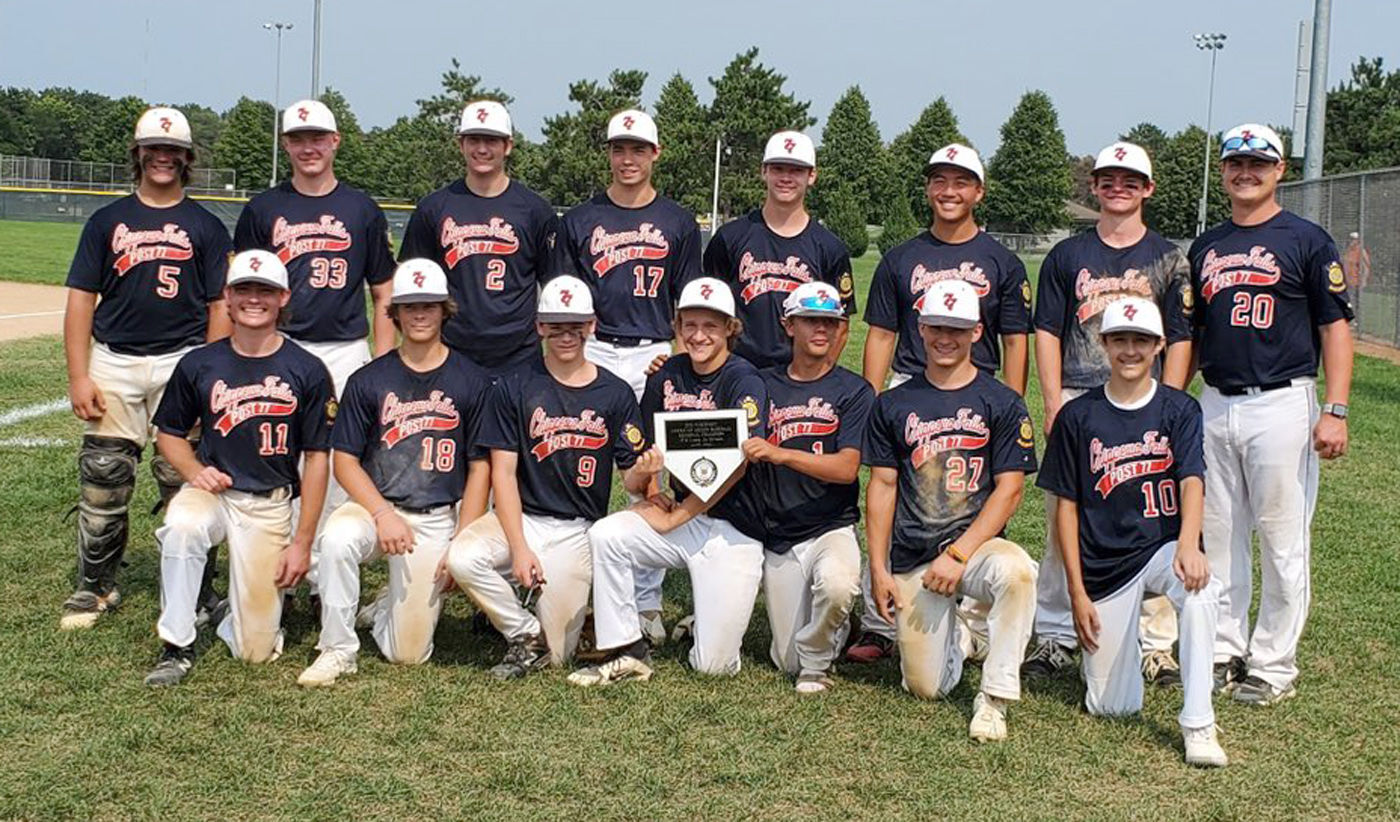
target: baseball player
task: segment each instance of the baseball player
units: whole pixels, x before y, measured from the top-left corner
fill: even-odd
[[[1297,644],[1305,623],[1310,597],[1310,527],[1317,494],[1318,460],[1341,457],[1348,448],[1347,407],[1352,371],[1353,343],[1349,323],[1353,316],[1345,277],[1335,245],[1322,228],[1280,208],[1274,194],[1286,167],[1282,141],[1270,127],[1246,123],[1227,132],[1222,142],[1222,179],[1231,204],[1231,219],[1199,236],[1188,253],[1195,292],[1200,367],[1206,385],[1201,398],[1205,424],[1206,490],[1203,537],[1211,567],[1224,589],[1215,653],[1217,686],[1247,704],[1266,706],[1295,695]],[[1251,600],[1251,538],[1256,532],[1260,542],[1261,592],[1257,624],[1251,636],[1247,618]],[[1326,377],[1325,403],[1318,407],[1316,378],[1319,354]]]
[[[596,329],[585,350],[587,358],[629,383],[640,402],[647,379],[647,367],[659,356],[671,354],[673,307],[684,285],[701,274],[701,241],[694,215],[656,191],[651,182],[653,165],[661,152],[656,124],[648,114],[637,110],[624,110],[611,117],[606,134],[612,181],[605,191],[565,213],[560,226],[559,269],[577,276],[592,288],[596,315]],[[648,636],[659,644],[667,634],[660,615],[664,571],[642,571],[637,574],[641,614]]]
[[[955,596],[964,595],[989,603],[987,652],[968,734],[979,742],[1006,738],[1006,707],[1020,695],[1019,668],[1034,618],[1036,564],[1023,549],[1001,536],[1022,495],[1025,475],[1036,470],[1033,427],[1021,396],[975,367],[970,355],[981,333],[976,286],[956,278],[931,283],[920,308],[919,321],[927,362],[923,372],[879,396],[864,440],[863,459],[872,468],[867,490],[867,535],[874,602],[882,617],[895,623],[904,687],[919,698],[932,699],[949,692],[960,681],[964,654]]]
[[[772,636],[771,657],[780,670],[797,677],[796,691],[816,694],[832,687],[828,672],[846,635],[850,610],[859,591],[860,550],[854,527],[859,518],[859,471],[861,442],[876,395],[867,382],[833,362],[847,310],[835,286],[815,281],[799,285],[785,300],[783,325],[791,340],[791,362],[762,372],[768,398],[766,409],[768,438],[753,437],[743,445],[767,502],[763,584]]]
[[[490,670],[499,679],[519,678],[550,663],[561,664],[573,655],[584,621],[593,571],[588,528],[607,514],[614,465],[630,470],[645,445],[636,399],[626,382],[585,359],[585,347],[595,321],[591,294],[585,282],[566,274],[550,280],[541,291],[537,311],[538,332],[544,340],[544,357],[502,377],[495,387],[483,423],[480,442],[491,450],[494,510],[469,525],[453,543],[447,565],[453,577],[506,638],[509,646],[502,662]],[[519,602],[508,576],[537,598],[537,617]]]
[[[649,640],[638,622],[638,594],[634,580],[637,570],[687,567],[694,595],[693,645],[688,656],[693,668],[705,674],[732,675],[740,670],[739,652],[762,577],[764,527],[761,488],[742,466],[703,504],[673,481],[678,504],[663,503],[650,493],[648,501],[600,520],[589,531],[593,554],[594,614],[597,648],[613,653],[608,661],[573,672],[568,681],[581,687],[650,679]],[[648,441],[654,441],[655,414],[662,411],[744,409],[751,436],[766,436],[766,425],[760,410],[767,405],[765,383],[750,363],[730,353],[734,341],[742,331],[731,290],[723,281],[703,276],[685,285],[678,302],[674,329],[686,352],[671,358],[649,377],[640,408]],[[664,456],[652,448],[626,477],[629,492],[654,492]]]
[[[558,220],[549,204],[538,194],[508,176],[504,165],[514,146],[511,119],[505,107],[496,101],[483,100],[470,103],[463,109],[457,131],[459,147],[466,164],[466,175],[421,199],[408,223],[400,252],[400,260],[423,258],[434,260],[448,273],[449,291],[459,311],[444,327],[444,340],[494,376],[540,354],[533,314],[539,287],[550,269]]]
[[[934,151],[925,169],[927,198],[934,215],[929,230],[893,248],[879,262],[870,287],[865,316],[869,329],[864,351],[864,375],[878,393],[888,379],[890,388],[923,371],[926,360],[918,322],[926,291],[931,284],[956,278],[970,283],[978,294],[983,330],[972,348],[972,364],[991,376],[1001,367],[1005,384],[1024,396],[1028,375],[1028,341],[1031,328],[1031,290],[1021,260],[977,226],[972,212],[985,194],[985,173],[977,151],[960,144],[951,144]],[[892,652],[895,627],[881,620],[871,597],[867,571],[862,634],[846,653],[849,662],[874,662]]]
[[[763,206],[721,227],[705,248],[702,261],[705,274],[728,282],[735,291],[738,316],[744,323],[744,333],[734,350],[761,370],[787,364],[792,356],[792,344],[782,321],[786,298],[805,282],[826,282],[839,290],[847,317],[857,311],[847,247],[829,230],[810,217],[805,206],[805,195],[817,176],[815,150],[809,137],[797,131],[782,131],[773,135],[766,144],[761,171],[766,190]],[[830,342],[833,359],[838,358],[845,345],[848,326],[838,323],[838,337]]]
[[[1200,541],[1204,469],[1201,408],[1188,394],[1152,379],[1155,363],[1167,343],[1161,315],[1153,299],[1127,295],[1099,311],[1101,338],[1112,371],[1108,381],[1065,403],[1052,428],[1038,484],[1055,495],[1060,549],[1071,598],[1074,625],[1084,650],[1082,665],[1086,708],[1094,715],[1121,716],[1141,711],[1143,692],[1138,633],[1139,613],[1144,593],[1165,595],[1181,617],[1181,658],[1185,671],[1183,708],[1179,716],[1187,764],[1222,767],[1228,761],[1216,738],[1211,693],[1211,661],[1221,585],[1211,575]]]
[[[158,448],[186,482],[170,503],[157,537],[161,545],[162,610],[156,629],[165,647],[145,682],[152,687],[178,685],[194,662],[195,600],[210,547],[226,539],[229,547],[229,609],[216,629],[236,657],[256,663],[273,661],[282,650],[281,590],[295,585],[309,569],[313,536],[326,490],[331,423],[337,408],[329,372],[320,360],[277,332],[278,315],[291,299],[287,271],[275,254],[251,249],[236,256],[230,264],[224,296],[233,325],[232,336],[192,351],[178,362],[155,416]],[[293,531],[291,502],[302,496],[302,518]],[[196,451],[185,437],[197,423],[204,432]]]
[[[85,424],[79,455],[78,587],[63,605],[62,629],[88,628],[121,601],[116,578],[128,540],[128,507],[135,491],[137,465],[152,434],[152,418],[177,361],[194,346],[229,334],[228,318],[221,301],[230,248],[228,232],[219,220],[184,194],[195,155],[188,121],[178,109],[159,107],[148,110],[137,120],[131,156],[136,191],[96,211],[86,223],[68,275],[64,343],[73,413]],[[159,453],[150,462],[163,504],[173,497],[183,480]],[[217,602],[207,579],[199,602],[202,616]]]
[[[383,603],[372,611],[372,633],[382,654],[393,663],[420,664],[431,656],[442,591],[437,569],[458,529],[459,515],[468,522],[486,511],[490,472],[475,435],[481,404],[490,381],[483,371],[442,341],[441,331],[454,310],[444,271],[431,260],[409,260],[398,266],[391,281],[389,318],[402,335],[402,344],[355,372],[348,382],[332,434],[334,470],[351,499],[328,517],[320,535],[317,563],[321,608],[320,655],[298,678],[298,685],[330,686],[342,675],[356,672],[359,643],[355,625],[360,594],[360,565],[387,556],[389,582]]]
[[[1151,162],[1145,150],[1133,143],[1115,142],[1098,153],[1090,181],[1101,208],[1097,226],[1060,242],[1049,252],[1040,269],[1036,306],[1036,358],[1048,434],[1062,404],[1107,382],[1111,367],[1098,337],[1105,307],[1129,295],[1153,301],[1165,321],[1166,347],[1160,374],[1163,385],[1184,389],[1190,367],[1193,299],[1186,256],[1173,244],[1147,228],[1142,217],[1143,202],[1154,193]],[[1023,667],[1025,676],[1049,676],[1070,662],[1076,643],[1064,570],[1056,538],[1054,495],[1045,495],[1047,541],[1038,583],[1035,643]],[[1154,595],[1144,602],[1141,631],[1144,675],[1156,684],[1180,683],[1180,669],[1171,652],[1176,636],[1174,609],[1166,598]]]

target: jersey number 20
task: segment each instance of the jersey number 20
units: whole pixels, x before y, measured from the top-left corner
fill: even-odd
[[[1268,293],[1255,294],[1248,292],[1236,292],[1234,296],[1232,309],[1230,313],[1230,325],[1237,327],[1251,327],[1257,329],[1267,329],[1271,327],[1274,319],[1274,297]]]

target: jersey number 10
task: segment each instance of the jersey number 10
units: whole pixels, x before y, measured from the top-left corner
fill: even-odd
[[[1148,481],[1143,483],[1141,487],[1144,498],[1144,509],[1143,514],[1145,518],[1157,518],[1161,516],[1175,516],[1178,512],[1177,488],[1174,480],[1164,479],[1158,482]]]

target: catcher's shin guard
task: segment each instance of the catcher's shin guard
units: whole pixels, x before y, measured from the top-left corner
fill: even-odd
[[[128,507],[134,491],[137,464],[140,458],[140,447],[134,442],[120,438],[87,435],[83,438],[78,457],[80,496],[78,504],[78,545],[79,589],[106,595],[115,586],[116,574],[126,546],[128,531]]]

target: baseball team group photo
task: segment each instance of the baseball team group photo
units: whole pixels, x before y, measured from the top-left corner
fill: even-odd
[[[1381,98],[1382,60],[1363,57],[1335,90],[1326,85],[1327,46],[1353,53],[1360,10],[1297,2],[1317,84],[1300,82],[1296,126],[1281,128],[1277,89],[1210,100],[1223,128],[1109,127],[1076,157],[1048,93],[1026,92],[995,140],[969,138],[942,97],[888,145],[859,86],[840,98],[822,125],[751,48],[715,78],[708,108],[679,72],[649,105],[640,71],[571,86],[576,111],[545,119],[543,144],[524,133],[523,102],[452,66],[416,118],[365,132],[339,92],[321,89],[322,3],[315,3],[311,94],[219,113],[107,80],[125,99],[0,88],[0,469],[6,537],[0,543],[0,727],[12,741],[0,762],[0,815],[6,818],[380,816],[675,818],[1003,815],[1010,818],[1386,818],[1400,813],[1396,517],[1400,391],[1400,215],[1384,165],[1400,165],[1400,140],[1378,131],[1400,102]],[[58,152],[60,106],[85,99],[78,156],[113,156],[111,181],[9,151]],[[1238,35],[1198,34],[1215,98],[1217,59],[1249,60],[1265,40],[1240,17]],[[1374,88],[1353,141],[1349,94]],[[284,22],[273,22],[280,89]]]

